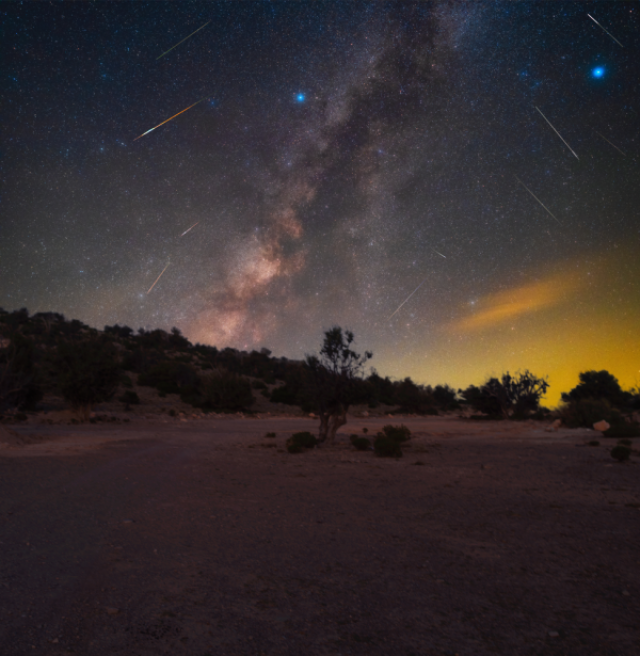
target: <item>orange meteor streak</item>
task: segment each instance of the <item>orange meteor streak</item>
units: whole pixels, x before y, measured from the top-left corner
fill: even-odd
[[[149,294],[158,282],[168,267],[169,265],[169,263],[168,263],[158,277],[153,284],[149,289],[147,292],[147,294]]]
[[[179,115],[187,111],[205,99],[203,98],[198,101],[185,109],[179,112],[173,116],[167,119],[161,123],[135,138],[134,141],[146,135],[152,131],[163,125]]]

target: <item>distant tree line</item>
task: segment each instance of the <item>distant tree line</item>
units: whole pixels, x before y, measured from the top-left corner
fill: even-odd
[[[206,411],[250,410],[256,392],[273,402],[297,406],[320,417],[320,441],[332,439],[352,405],[364,405],[370,409],[383,408],[385,412],[429,415],[471,409],[474,418],[510,419],[545,418],[551,413],[539,405],[549,387],[548,381],[527,370],[488,379],[484,384],[456,390],[447,385],[418,385],[408,377],[398,381],[383,377],[373,369],[366,375],[365,365],[373,355],[368,351],[362,356],[353,350],[354,334],[335,326],[326,332],[319,353],[300,362],[271,356],[269,349],[248,352],[188,342],[178,329],[134,330],[127,326],[105,326],[103,332],[54,312],[30,314],[25,308],[8,313],[0,308],[0,412],[35,409],[46,391],[59,394],[85,419],[94,405],[112,399],[119,387],[132,388],[131,373],[137,374],[137,384],[155,388],[160,396],[177,393],[183,401]],[[563,403],[558,412],[567,426],[588,425],[601,419],[619,423],[640,408],[639,390],[622,391],[616,378],[606,371],[581,372],[579,385],[562,396]],[[119,397],[125,403],[137,403],[137,395],[131,390]]]

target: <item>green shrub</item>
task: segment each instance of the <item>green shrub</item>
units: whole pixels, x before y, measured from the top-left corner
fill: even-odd
[[[127,375],[123,373],[121,377],[121,379],[120,384],[124,387],[129,389],[133,388],[133,383],[131,378]]]
[[[259,389],[266,390],[267,388],[266,384],[262,381],[260,380],[256,380],[251,383],[252,388],[255,389]]]
[[[168,413],[170,417],[176,417],[178,413],[177,412],[175,409],[171,408]]]
[[[315,447],[318,443],[317,438],[309,432],[305,431],[306,432],[299,432],[294,434],[289,438],[288,438],[286,443],[287,449],[290,453],[299,453],[307,449]]]
[[[368,450],[371,446],[371,441],[367,438],[358,436],[354,434],[350,436],[351,444],[358,450],[363,451]]]
[[[596,447],[600,445],[600,442],[596,440],[592,440],[588,442],[587,445],[590,446]]]
[[[618,421],[620,422],[613,423],[610,428],[603,432],[603,435],[607,437],[616,437],[621,438],[636,437],[640,437],[640,425],[636,422],[632,422]]]
[[[377,456],[382,457],[402,457],[402,452],[400,444],[397,440],[387,437],[379,433],[374,442],[374,450]]]
[[[366,434],[368,433],[368,429],[367,427],[363,427],[362,430],[363,433]]]
[[[274,432],[267,432],[265,436],[265,437],[270,438],[274,438],[276,437],[276,433]]]
[[[570,401],[559,408],[559,415],[564,425],[570,428],[586,427],[590,428],[598,421],[605,420],[611,425],[622,423],[622,419],[618,411],[614,409],[608,401],[603,399],[591,399],[589,398]]]
[[[631,447],[633,443],[632,440],[628,439],[621,439],[616,443],[619,445],[630,447]]]
[[[626,460],[630,458],[631,453],[631,449],[626,446],[620,445],[613,447],[610,453],[613,458],[621,462]]]
[[[128,405],[135,405],[140,404],[140,400],[138,395],[135,391],[127,390],[118,398],[119,401]]]
[[[377,435],[382,436],[394,440],[399,443],[407,441],[410,439],[411,433],[410,429],[404,425],[398,426],[388,425],[384,425],[382,432]]]

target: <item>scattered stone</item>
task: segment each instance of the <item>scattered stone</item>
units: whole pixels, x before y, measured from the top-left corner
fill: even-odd
[[[559,633],[556,631],[549,631],[548,634],[549,637],[554,638],[559,637]]]
[[[120,610],[116,608],[106,607],[105,609],[107,614],[113,616],[114,616],[120,613]]]
[[[604,432],[610,428],[610,424],[606,421],[605,420],[601,420],[601,421],[594,423],[593,428],[598,431]]]
[[[556,419],[551,425],[546,428],[546,432],[556,432],[560,427],[562,423],[562,419]]]
[[[630,596],[630,592],[626,590],[623,590],[622,593],[622,595],[626,596]]]
[[[369,417],[369,415],[368,411],[366,411],[362,413],[362,417]]]
[[[129,519],[126,519],[121,523],[126,524],[133,524],[133,520]]]

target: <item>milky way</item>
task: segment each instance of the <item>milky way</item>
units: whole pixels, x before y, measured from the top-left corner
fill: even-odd
[[[179,3],[5,4],[0,8],[5,32],[0,268],[0,307],[55,311],[99,327],[110,324],[181,329],[191,340],[246,349],[268,346],[277,354],[297,358],[318,348],[323,330],[335,324],[351,328],[361,348],[374,350],[373,363],[381,373],[461,386],[510,368],[551,375],[553,398],[585,368],[608,368],[628,385],[640,378],[640,353],[627,345],[640,314],[638,279],[638,123],[638,3],[526,2],[442,2],[392,3]]]

